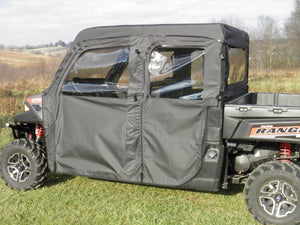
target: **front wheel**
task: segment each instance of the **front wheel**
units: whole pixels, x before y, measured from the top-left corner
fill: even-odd
[[[15,189],[24,191],[38,188],[43,184],[47,175],[47,163],[46,156],[44,151],[40,145],[34,142],[24,139],[16,139],[3,150],[1,157],[1,167],[2,177],[8,187]]]
[[[273,161],[261,165],[252,172],[245,186],[244,195],[247,208],[254,218],[263,224],[300,224],[300,168],[294,164],[277,161]]]

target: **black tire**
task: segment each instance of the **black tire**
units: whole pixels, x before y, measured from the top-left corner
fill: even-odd
[[[294,164],[278,161],[273,161],[261,165],[252,172],[245,186],[244,195],[246,204],[249,211],[256,220],[263,224],[300,224],[300,168]]]
[[[6,185],[13,189],[21,190],[23,191],[35,189],[43,185],[46,179],[47,175],[47,162],[45,152],[43,148],[38,144],[32,141],[24,139],[16,139],[3,150],[1,157],[1,169],[2,177]]]

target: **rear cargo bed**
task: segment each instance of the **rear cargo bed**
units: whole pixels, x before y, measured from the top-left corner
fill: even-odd
[[[224,117],[224,122],[223,137],[226,139],[240,139],[251,140],[256,139],[270,141],[276,141],[280,142],[285,141],[300,143],[300,94],[267,93],[247,93],[247,94],[226,103],[225,102]]]
[[[247,93],[247,94],[240,97],[229,102],[227,103],[231,105],[255,105],[272,106],[276,105],[277,106],[293,106],[300,107],[300,94],[294,94],[274,93]]]

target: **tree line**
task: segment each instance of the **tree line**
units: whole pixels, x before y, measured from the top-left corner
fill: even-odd
[[[248,32],[250,36],[250,68],[258,70],[292,69],[299,68],[300,66],[300,0],[296,0],[295,8],[285,23],[283,27],[280,27],[274,18],[269,16],[262,16],[258,17],[258,23],[255,29],[247,29],[237,18],[222,19],[224,20],[220,21],[237,27]]]
[[[60,40],[56,42],[55,43],[51,42],[47,44],[43,44],[35,46],[33,45],[28,45],[28,44],[24,46],[13,46],[15,45],[8,46],[3,45],[5,44],[0,44],[0,50],[6,50],[4,49],[11,50],[20,50],[24,49],[29,50],[38,48],[55,47],[65,47],[67,48],[71,46],[72,42],[67,43],[61,40]]]

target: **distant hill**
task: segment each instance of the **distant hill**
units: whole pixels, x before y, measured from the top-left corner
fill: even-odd
[[[53,49],[58,47],[49,47],[51,48],[47,48],[39,49],[39,51],[44,54],[34,54],[30,51],[36,51],[36,49],[20,51],[16,51],[0,50],[0,63],[5,64],[12,67],[22,67],[31,65],[35,63],[41,63],[39,62],[43,61],[46,63],[50,63],[54,61],[57,61],[57,58],[62,58],[66,51],[66,49],[57,49],[56,51],[55,57],[47,56],[46,52],[51,52],[50,50],[52,50],[52,52],[55,52]]]
[[[55,46],[57,47],[41,47],[30,49],[24,49],[23,52],[35,54],[39,55],[54,56],[61,55],[65,55],[66,51],[67,51],[67,47],[59,46]]]

